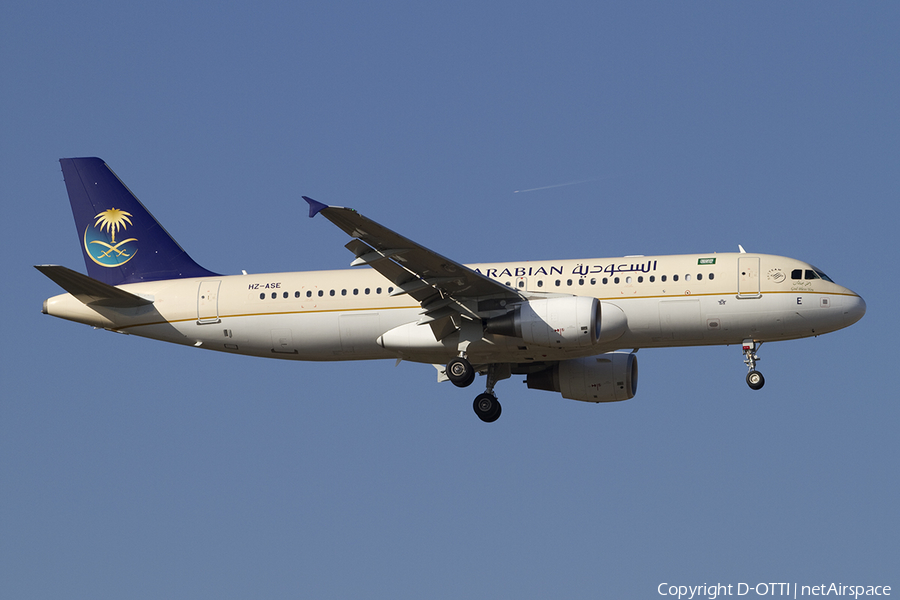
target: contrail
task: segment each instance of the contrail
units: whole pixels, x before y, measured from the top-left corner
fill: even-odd
[[[591,178],[573,181],[565,183],[520,190],[516,190],[512,193],[522,193],[568,186],[580,184],[593,181],[600,179],[598,176]]]

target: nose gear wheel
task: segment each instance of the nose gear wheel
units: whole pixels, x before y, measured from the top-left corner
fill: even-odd
[[[754,390],[757,390],[762,388],[765,382],[765,380],[763,376],[760,372],[755,370],[751,370],[748,374],[746,378],[747,383],[750,388]]]
[[[758,390],[763,387],[765,380],[761,372],[756,370],[756,362],[760,360],[756,352],[763,342],[757,344],[755,340],[749,339],[743,341],[742,345],[744,356],[744,362],[748,367],[749,371],[746,378],[746,382],[751,389]]]

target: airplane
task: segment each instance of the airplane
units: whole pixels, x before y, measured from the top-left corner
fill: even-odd
[[[479,373],[485,376],[485,389],[472,404],[482,422],[495,422],[502,412],[494,386],[513,375],[524,375],[528,388],[557,392],[566,399],[597,403],[628,400],[636,395],[638,375],[636,352],[641,348],[740,344],[748,371],[745,382],[756,391],[766,382],[756,367],[762,343],[816,336],[850,326],[864,316],[867,305],[858,294],[832,281],[823,271],[803,261],[780,256],[741,252],[489,263],[465,265],[436,253],[349,208],[327,205],[305,196],[311,218],[320,214],[351,237],[345,247],[354,255],[350,269],[257,274],[221,275],[199,266],[175,241],[107,165],[100,158],[67,158],[60,161],[88,275],[55,264],[35,267],[67,292],[44,300],[42,313],[116,332],[233,354],[303,361],[395,359],[435,365],[439,380],[467,388]]]

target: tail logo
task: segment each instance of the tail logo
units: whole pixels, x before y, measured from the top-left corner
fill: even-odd
[[[84,236],[84,248],[90,258],[96,263],[105,267],[114,267],[122,265],[132,259],[137,252],[137,239],[133,237],[117,241],[116,236],[119,231],[124,232],[129,226],[133,225],[130,219],[131,214],[120,209],[110,208],[95,215],[95,224],[87,226]]]

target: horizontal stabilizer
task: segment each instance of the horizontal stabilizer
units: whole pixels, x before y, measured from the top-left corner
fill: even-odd
[[[34,267],[83,303],[89,305],[124,308],[132,308],[153,303],[152,301],[107,284],[62,266],[54,265],[38,265]]]

